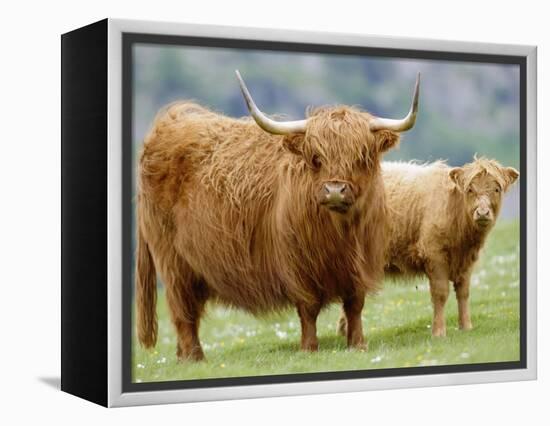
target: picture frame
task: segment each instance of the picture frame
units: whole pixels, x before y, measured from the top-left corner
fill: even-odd
[[[527,380],[535,380],[537,367],[536,328],[536,238],[536,48],[532,46],[507,45],[248,28],[107,19],[62,35],[62,308],[61,387],[64,391],[105,406],[123,406],[384,389]],[[133,279],[133,220],[135,176],[132,153],[134,101],[133,94],[135,46],[140,43],[167,46],[191,46],[286,52],[333,54],[473,63],[516,64],[519,70],[519,201],[520,205],[519,306],[519,359],[514,361],[452,365],[415,366],[364,370],[334,371],[208,378],[142,383],[132,381]]]

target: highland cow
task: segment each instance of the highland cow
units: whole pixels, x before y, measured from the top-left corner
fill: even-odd
[[[263,114],[254,103],[238,72],[242,92],[253,120],[229,118],[190,102],[173,103],[160,112],[145,140],[139,163],[137,206],[136,293],[138,338],[145,347],[155,346],[157,337],[156,298],[156,271],[164,283],[169,310],[177,333],[177,355],[179,359],[202,360],[204,356],[198,336],[199,323],[207,300],[213,300],[257,315],[291,306],[296,306],[301,323],[301,349],[317,351],[316,320],[321,308],[334,301],[342,302],[349,327],[347,342],[350,347],[365,347],[360,316],[366,294],[375,290],[383,274],[386,227],[385,197],[380,167],[380,156],[398,143],[400,133],[414,126],[418,104],[418,78],[410,111],[404,119],[384,119],[345,105],[312,109],[307,119],[288,122],[275,121]]]
[[[470,277],[480,251],[499,214],[503,195],[520,175],[514,168],[501,166],[497,161],[475,157],[473,162],[460,167],[451,168],[441,161],[423,165],[399,162],[384,162],[382,166],[390,228],[390,232],[385,271],[387,277],[402,278],[424,275],[428,277],[434,313],[432,328],[432,336],[446,336],[444,309],[449,293],[449,281],[453,282],[458,304],[459,328],[466,331],[472,328],[469,307]],[[342,315],[339,321],[339,331],[345,334],[346,320]]]

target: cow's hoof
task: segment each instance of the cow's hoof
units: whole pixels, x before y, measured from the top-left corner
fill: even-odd
[[[471,323],[469,323],[459,326],[459,329],[462,331],[468,331],[472,329],[473,327]]]
[[[302,344],[301,346],[301,350],[307,352],[317,352],[319,348],[319,347],[318,343],[314,342],[316,343],[310,343]]]
[[[178,356],[177,358],[177,362],[179,363],[198,362],[206,360],[204,355],[190,355],[188,356]]]
[[[177,361],[180,363],[189,362],[197,362],[205,360],[205,357],[203,352],[201,348],[197,348],[192,350],[187,353],[182,352],[178,351],[177,357]]]
[[[368,345],[365,341],[361,343],[350,345],[349,344],[348,349],[356,351],[365,352],[369,351],[368,350]]]

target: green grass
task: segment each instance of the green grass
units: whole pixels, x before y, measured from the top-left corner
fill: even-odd
[[[363,325],[369,348],[366,352],[346,350],[345,338],[336,334],[335,326],[341,307],[334,305],[323,311],[318,319],[319,353],[306,353],[299,351],[300,331],[299,320],[294,310],[258,319],[240,311],[209,304],[207,314],[201,323],[200,335],[207,361],[196,363],[178,363],[176,359],[176,335],[169,318],[164,293],[160,291],[157,310],[159,315],[159,338],[155,350],[145,350],[139,346],[134,332],[133,339],[133,380],[140,382],[315,372],[509,361],[519,360],[519,226],[517,222],[498,224],[491,234],[472,278],[471,303],[473,330],[466,332],[457,330],[457,308],[453,290],[446,306],[447,322],[447,338],[431,338],[432,311],[427,281],[423,279],[405,283],[386,282],[380,294],[367,300],[363,313]]]

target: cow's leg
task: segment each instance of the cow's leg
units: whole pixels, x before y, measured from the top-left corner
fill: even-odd
[[[454,282],[454,286],[458,307],[459,329],[464,330],[468,330],[472,329],[472,325],[470,317],[469,300],[470,274],[465,274],[458,279]]]
[[[178,360],[183,361],[189,360],[194,361],[200,361],[205,359],[198,335],[199,321],[192,322],[188,322],[181,320],[177,320],[175,323],[178,335],[177,354]]]
[[[189,271],[180,271],[180,273],[173,277],[173,281],[166,283],[166,292],[168,305],[173,323],[178,336],[177,351],[178,360],[183,361],[188,360],[199,361],[204,359],[204,354],[199,340],[198,331],[201,317],[207,297],[206,287],[203,282],[194,278],[193,274]]]
[[[365,295],[362,291],[353,296],[344,300],[343,307],[346,319],[345,323],[347,326],[347,343],[349,348],[367,349],[367,345],[364,340],[361,315],[364,304]]]
[[[316,331],[316,321],[321,307],[320,303],[315,303],[313,304],[298,304],[297,309],[301,323],[301,349],[305,351],[318,351],[318,341]]]

